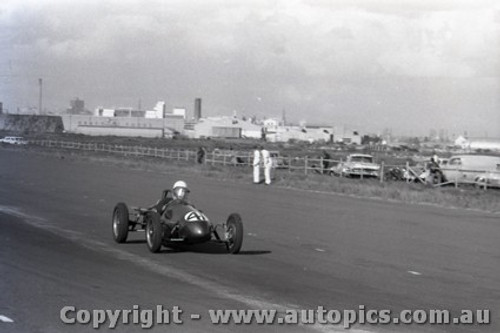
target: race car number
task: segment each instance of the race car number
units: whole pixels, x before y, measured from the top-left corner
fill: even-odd
[[[202,213],[198,211],[191,211],[185,214],[187,215],[184,216],[184,220],[188,222],[206,221],[208,220],[206,216]]]

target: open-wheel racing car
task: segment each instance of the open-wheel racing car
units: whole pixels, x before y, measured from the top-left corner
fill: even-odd
[[[171,246],[177,244],[198,244],[208,242],[215,242],[225,244],[227,251],[232,254],[238,254],[241,248],[243,239],[243,225],[240,215],[236,213],[230,214],[226,222],[213,225],[205,214],[186,201],[171,199],[159,213],[157,206],[147,208],[135,207],[129,207],[122,201],[115,206],[112,218],[112,232],[114,240],[118,243],[126,242],[129,232],[140,231],[145,231],[147,245],[150,251],[154,253],[160,252],[161,246]],[[168,199],[172,197],[170,190],[165,190],[161,199]]]

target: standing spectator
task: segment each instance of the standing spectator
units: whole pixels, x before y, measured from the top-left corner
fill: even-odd
[[[431,158],[431,163],[433,163],[435,165],[439,166],[439,158],[436,152],[434,150],[433,155]]]
[[[323,165],[323,171],[322,169],[323,174],[326,174],[328,171],[329,166],[331,157],[329,153],[325,150],[322,151]]]
[[[270,185],[271,183],[271,176],[272,160],[269,151],[266,149],[262,149],[261,152],[263,161],[264,169],[265,183],[266,185]]]
[[[201,145],[198,149],[197,154],[197,163],[202,164],[204,163],[205,159],[206,151],[204,147],[202,146]]]
[[[428,183],[433,184],[440,184],[444,178],[441,170],[439,162],[439,158],[435,151],[434,152],[434,153],[430,160],[430,163],[428,164],[429,172],[429,176],[427,180]]]
[[[261,154],[260,147],[256,146],[254,148],[253,167],[253,180],[254,184],[259,184],[260,182],[260,172]]]

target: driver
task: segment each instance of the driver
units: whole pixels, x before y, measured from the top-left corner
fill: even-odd
[[[172,198],[166,196],[158,201],[154,207],[160,215],[164,212],[166,207],[171,201],[176,200],[180,202],[186,202],[188,195],[190,191],[185,181],[179,180],[174,183],[172,190]]]
[[[172,189],[173,193],[173,196],[174,200],[185,201],[187,201],[187,198],[190,191],[185,181],[180,180],[176,182],[175,182]]]

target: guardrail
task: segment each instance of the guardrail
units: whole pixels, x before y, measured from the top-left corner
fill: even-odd
[[[253,152],[216,149],[205,153],[201,160],[197,150],[118,145],[99,143],[88,143],[64,141],[42,140],[30,140],[31,144],[52,148],[70,149],[118,154],[126,156],[149,157],[196,163],[212,165],[251,167],[253,163]],[[275,154],[273,158],[273,169],[288,172],[300,171],[305,174],[336,175],[342,177],[342,172],[334,172],[335,167],[343,162],[342,158],[338,160],[332,159],[304,157],[280,156]],[[411,167],[407,161],[405,165],[392,165],[381,162],[377,181],[384,182],[391,180],[402,180],[408,183],[415,182],[427,183],[427,179],[422,179],[422,174],[425,170],[417,170]],[[486,181],[480,183],[469,178],[465,179],[459,177],[460,173],[487,174],[496,174],[500,175],[500,171],[468,170],[445,168],[446,171],[455,171],[456,176],[452,179],[445,182],[439,182],[433,186],[440,186],[452,184],[457,187],[461,184],[471,184],[486,189],[492,186]],[[362,179],[366,177],[361,169],[360,178]]]

